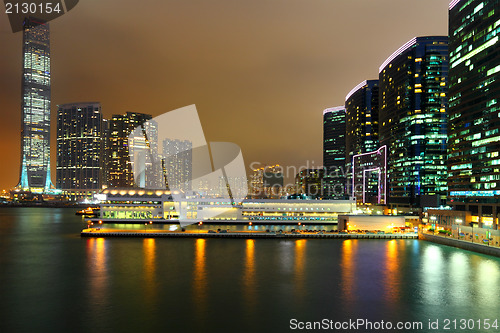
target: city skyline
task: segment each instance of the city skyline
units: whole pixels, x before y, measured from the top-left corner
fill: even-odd
[[[375,5],[365,1],[363,5],[341,2],[319,2],[313,5],[287,0],[287,13],[275,17],[271,15],[282,7],[268,7],[266,1],[253,4],[250,8],[221,1],[214,4],[213,9],[220,7],[227,8],[226,12],[209,11],[194,27],[187,30],[188,23],[180,18],[198,18],[202,13],[177,4],[167,3],[179,17],[172,20],[172,28],[182,28],[179,35],[165,30],[164,39],[171,48],[146,43],[156,36],[150,28],[146,29],[146,19],[137,17],[130,39],[138,44],[118,45],[121,37],[108,44],[105,38],[91,38],[109,30],[114,31],[124,27],[124,23],[109,13],[111,4],[102,4],[98,13],[81,4],[70,13],[51,22],[53,64],[52,103],[52,120],[58,104],[88,100],[100,100],[105,118],[128,111],[156,114],[194,103],[198,106],[209,140],[233,141],[241,146],[247,165],[254,160],[264,163],[275,161],[283,165],[302,165],[307,161],[314,161],[316,165],[321,165],[322,145],[321,110],[341,103],[350,88],[366,77],[373,77],[379,65],[399,45],[415,35],[443,34],[447,32],[448,1],[425,1],[417,6],[409,2],[381,1]],[[2,16],[0,28],[2,44],[7,45],[5,53],[1,56],[3,113],[6,117],[1,133],[2,150],[15,159],[21,153],[16,150],[18,140],[19,94],[15,81],[19,76],[20,35],[8,32],[7,16]],[[379,38],[367,38],[364,33],[370,23],[376,22],[377,12],[381,15],[388,11],[394,14],[394,23],[406,28],[397,31],[381,24]],[[139,73],[145,69],[135,65],[136,45],[146,48],[139,58],[147,69],[151,61],[157,58],[164,65],[153,78]],[[13,188],[18,172],[18,165],[4,165],[0,171],[0,188]],[[221,127],[211,123],[209,119],[229,115],[234,119],[234,125]],[[132,8],[130,3],[124,2],[117,12],[128,18]],[[233,22],[234,16],[243,12],[256,22]],[[360,56],[364,63],[356,65],[356,55],[361,50],[370,49],[371,57]],[[353,28],[341,36],[338,32],[342,23],[350,24]],[[193,49],[203,55],[189,57],[181,62],[179,57],[185,53],[192,54]],[[406,12],[410,6],[415,14],[403,20],[398,12]],[[259,131],[255,131],[256,124],[245,121],[248,114],[259,121]],[[220,31],[220,27],[232,23],[237,32]],[[355,9],[357,14],[355,21],[342,18]],[[285,33],[290,36],[277,45],[272,44]],[[202,28],[206,28],[213,34],[201,37]],[[305,127],[307,135],[284,134],[300,132]],[[211,80],[214,71],[219,71],[218,80]],[[326,20],[326,9],[331,17],[339,20]],[[214,18],[223,19],[220,25],[213,23]],[[123,56],[113,64],[115,53]],[[143,42],[137,40],[142,32],[146,38]],[[86,29],[79,28],[82,22],[87,22]],[[282,117],[284,109],[291,117]],[[56,154],[53,148],[51,153],[53,162]],[[260,11],[264,8],[269,11],[265,14]],[[99,49],[96,55],[89,51]],[[134,62],[133,68],[125,66]],[[279,140],[285,135],[289,140]],[[317,38],[308,38],[311,33]]]
[[[500,0],[211,0],[119,0],[79,0],[16,2],[4,0],[10,23],[0,14],[0,145],[5,161],[0,167],[0,332],[217,332],[235,329],[242,332],[339,331],[384,332],[495,331],[499,331],[500,286]]]

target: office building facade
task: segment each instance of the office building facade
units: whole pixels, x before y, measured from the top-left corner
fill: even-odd
[[[328,108],[323,111],[323,164],[324,168],[323,177],[323,185],[324,183],[323,196],[330,198],[344,198],[348,195],[346,188],[347,175],[346,162],[346,111],[345,106],[337,106],[339,107]]]
[[[134,162],[131,158],[131,153],[134,153],[134,144],[136,147],[137,157],[141,159],[140,149],[146,149],[146,144],[139,134],[135,143],[129,142],[129,135],[133,133],[136,128],[140,127],[145,123],[152,119],[152,115],[132,112],[128,112],[123,115],[113,115],[109,122],[107,149],[108,161],[107,160],[108,187],[137,187],[142,180],[134,178]]]
[[[374,151],[379,147],[378,132],[378,125],[379,93],[378,80],[365,80],[357,86],[347,95],[345,100],[346,118],[346,162],[350,165],[353,156],[359,154]]]
[[[23,65],[21,115],[21,154],[20,179],[17,188],[26,191],[41,193],[48,193],[54,188],[51,181],[50,162],[51,88],[50,38],[49,25],[37,19],[29,17],[25,19],[23,34]]]
[[[500,42],[500,0],[480,0],[458,1],[450,2],[449,17],[450,54],[449,127],[449,154],[448,158],[449,178],[449,197],[448,204],[459,210],[471,211],[473,221],[486,228],[498,228],[498,206],[500,202]]]
[[[103,182],[103,157],[105,137],[103,133],[103,119],[100,102],[89,102],[87,103],[77,103],[58,105],[57,132],[57,155],[56,178],[56,188],[64,190],[101,190]]]
[[[447,149],[448,67],[448,38],[444,36],[415,37],[393,53],[382,65],[379,70],[379,140],[381,146],[388,146],[388,203],[401,206],[422,207],[435,207],[445,202],[447,190],[447,169],[446,165]]]
[[[361,198],[361,203],[378,203],[378,176],[373,172],[369,172],[367,178],[363,177],[361,178],[367,182],[360,192],[360,186],[354,186],[352,169],[354,156],[376,151],[379,146],[378,132],[379,94],[378,80],[367,80],[360,83],[349,92],[345,98],[346,116],[346,165],[351,174],[351,179],[347,183],[353,196]],[[366,165],[357,165],[358,168],[373,169],[371,163],[366,163]],[[357,191],[362,193],[354,193]]]

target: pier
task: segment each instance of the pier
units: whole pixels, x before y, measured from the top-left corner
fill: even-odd
[[[128,237],[151,238],[244,238],[248,239],[265,238],[292,239],[418,239],[418,233],[392,233],[382,234],[368,233],[364,234],[350,233],[311,232],[230,232],[224,231],[220,232],[212,231],[153,231],[146,231],[114,230],[98,229],[84,229],[81,233],[81,237]]]

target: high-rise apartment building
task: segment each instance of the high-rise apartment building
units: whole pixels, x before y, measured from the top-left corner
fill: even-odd
[[[388,202],[391,204],[416,207],[431,206],[438,206],[445,201],[447,188],[447,169],[446,165],[447,149],[448,69],[448,38],[444,36],[415,37],[393,53],[382,65],[379,70],[379,138],[381,147],[386,145],[388,150]]]
[[[283,193],[284,182],[283,167],[278,164],[274,165],[270,165],[259,168],[252,170],[252,174],[250,176],[250,189],[249,194],[254,197],[280,198]]]
[[[164,168],[166,176],[166,182],[167,188],[180,190],[184,191],[188,191],[192,190],[193,184],[191,183],[192,177],[192,142],[188,140],[168,139],[169,138],[163,140],[162,155]]]
[[[498,228],[498,206],[500,199],[500,0],[453,0],[449,7],[450,64],[449,103],[449,135],[448,148],[449,194],[448,203],[458,209],[472,212],[473,221],[484,227]]]
[[[89,102],[85,103],[75,103],[58,105],[57,132],[57,156],[56,179],[56,188],[64,190],[101,190],[103,181],[103,169],[104,145],[105,137],[103,134],[103,120],[100,103],[96,102]]]
[[[20,179],[17,188],[40,193],[46,193],[53,189],[50,170],[50,134],[51,80],[50,43],[49,24],[31,17],[25,19],[23,35],[23,64],[21,114],[21,154]]]
[[[320,198],[324,196],[323,189],[323,183],[325,168],[320,168],[318,169],[304,169],[297,173],[295,179],[297,191],[297,194],[303,194],[310,197],[315,198]]]

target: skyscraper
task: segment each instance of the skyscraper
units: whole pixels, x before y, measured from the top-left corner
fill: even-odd
[[[128,112],[124,115],[113,115],[109,122],[107,156],[108,154],[107,168],[108,178],[108,187],[135,187],[141,185],[136,183],[136,179],[134,179],[134,166],[129,154],[134,152],[134,144],[138,150],[146,149],[146,144],[143,136],[138,137],[134,142],[129,142],[129,135],[137,128],[152,119],[152,115],[130,112]],[[134,156],[141,159],[141,154],[139,153]],[[146,185],[145,178],[142,185]],[[137,181],[142,182],[139,178]]]
[[[449,143],[448,169],[450,177],[448,182],[449,192],[449,204],[460,210],[470,211],[478,223],[484,227],[498,228],[497,214],[500,201],[500,61],[500,0],[477,0],[463,1],[455,0],[450,3],[449,10],[450,59],[449,122]]]
[[[379,95],[378,80],[367,80],[362,82],[352,89],[347,95],[345,100],[346,114],[346,160],[347,170],[351,171],[353,158],[356,155],[363,154],[374,151],[379,147],[378,132],[379,100]],[[366,192],[364,198],[373,203],[378,202],[377,189],[378,177],[373,171],[368,178],[368,183],[362,190]],[[373,166],[369,165],[362,165],[361,168],[369,169]],[[353,182],[349,181],[347,184],[351,187]],[[356,191],[356,187],[349,190]]]
[[[86,190],[100,190],[102,186],[104,149],[103,121],[100,103],[94,102],[76,103],[59,105],[58,110],[57,133],[57,153],[56,186],[58,189],[75,191]]]
[[[345,106],[338,106],[340,107],[329,108],[323,111],[323,163],[325,171],[323,175],[324,187],[323,193],[325,197],[345,197],[346,193],[346,156],[345,152],[346,138],[346,113]]]
[[[23,190],[41,193],[48,193],[53,187],[50,172],[50,127],[51,85],[50,45],[49,32],[49,24],[31,17],[24,20],[23,43],[23,68],[22,85],[21,152],[20,180],[17,187]]]
[[[133,171],[134,182],[134,186],[152,189],[161,189],[165,187],[164,178],[162,172],[162,163],[158,153],[158,124],[153,118],[144,122],[136,127],[133,132],[128,135],[128,145],[130,166]]]
[[[379,70],[379,92],[380,96],[379,127],[380,146],[386,145],[388,150],[388,199],[390,204],[416,207],[427,206],[438,206],[444,202],[447,188],[446,183],[447,173],[446,162],[447,142],[448,38],[443,36],[414,38],[393,53],[382,65]]]
[[[379,95],[378,80],[368,80],[362,82],[357,86],[347,95],[345,100],[346,116],[346,150],[347,162],[348,164],[354,155],[368,152],[376,150],[379,146],[378,135],[378,123]]]

